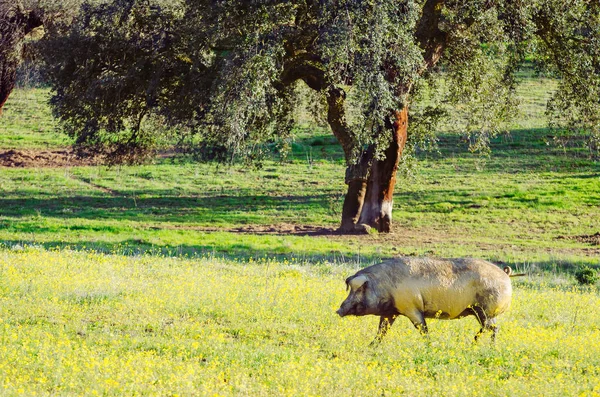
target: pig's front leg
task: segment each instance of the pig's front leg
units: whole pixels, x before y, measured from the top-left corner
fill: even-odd
[[[426,324],[424,316],[422,312],[416,309],[404,315],[410,319],[410,320],[418,331],[423,335],[426,335],[428,332],[427,324]]]
[[[380,319],[378,330],[377,334],[374,340],[371,344],[372,345],[379,343],[386,334],[391,327],[394,322],[396,318],[396,316],[381,316]]]

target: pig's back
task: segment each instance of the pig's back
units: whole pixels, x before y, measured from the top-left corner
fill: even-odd
[[[394,258],[372,267],[370,273],[386,285],[394,299],[397,309],[401,312],[416,308],[429,316],[439,312],[440,318],[454,318],[458,316],[467,308],[472,305],[482,306],[491,315],[500,313],[507,309],[510,304],[512,290],[509,277],[504,271],[489,262],[481,260],[464,258],[456,259],[441,259],[410,257]]]

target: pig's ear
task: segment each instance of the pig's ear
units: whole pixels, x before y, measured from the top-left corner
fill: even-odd
[[[353,291],[355,291],[366,285],[367,281],[368,281],[367,277],[363,275],[359,275],[349,280],[349,284]]]

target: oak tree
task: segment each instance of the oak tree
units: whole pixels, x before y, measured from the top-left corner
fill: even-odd
[[[553,125],[583,133],[593,143],[600,135],[600,5],[591,0],[287,0],[185,0],[163,3],[151,0],[114,0],[98,5],[86,3],[73,23],[56,27],[44,42],[48,73],[55,93],[52,102],[55,112],[80,149],[107,155],[109,159],[131,161],[154,145],[157,125],[175,129],[182,140],[188,140],[208,156],[226,158],[230,156],[253,157],[264,142],[274,142],[288,135],[294,123],[293,112],[297,99],[307,91],[298,89],[298,82],[303,82],[324,105],[326,120],[345,154],[347,193],[344,202],[340,230],[346,233],[374,228],[383,233],[391,229],[394,186],[399,162],[408,145],[424,145],[435,139],[435,122],[447,115],[472,135],[471,145],[482,149],[515,109],[515,73],[528,55],[560,79],[560,86],[549,104]]]

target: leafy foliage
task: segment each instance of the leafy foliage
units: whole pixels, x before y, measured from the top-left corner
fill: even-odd
[[[53,101],[55,112],[80,147],[119,160],[133,161],[156,144],[155,125],[145,124],[156,117],[186,146],[198,149],[205,157],[259,159],[266,144],[286,140],[293,124],[293,110],[301,93],[294,82],[301,80],[329,102],[329,122],[333,129],[341,126],[344,137],[337,133],[350,163],[368,146],[374,147],[376,158],[381,158],[390,141],[395,112],[410,104],[412,121],[418,121],[411,131],[411,143],[434,148],[436,124],[449,114],[453,129],[468,133],[473,151],[486,151],[491,139],[515,113],[515,73],[527,54],[562,78],[561,87],[548,107],[556,126],[587,135],[592,149],[598,136],[598,92],[600,72],[598,58],[598,5],[579,0],[572,7],[555,0],[540,0],[536,2],[431,0],[382,1],[334,0],[255,1],[251,2],[194,0],[161,3],[157,0],[114,0],[100,5],[85,3],[76,22],[69,26],[58,26],[43,44],[51,80],[56,92]],[[439,95],[429,104],[422,101],[430,87],[438,87]],[[350,112],[331,111],[333,93]]]
[[[58,2],[51,0],[0,0],[0,111],[15,85],[17,77],[17,69],[23,58],[31,57],[31,51],[25,51],[27,37],[40,30],[42,26],[51,24],[53,20],[60,20],[65,21],[71,19],[81,3],[81,0],[63,0]]]
[[[139,134],[149,107],[154,107],[159,115],[165,101],[174,101],[175,96],[166,97],[164,87],[173,87],[172,77],[176,69],[182,74],[189,71],[188,63],[183,59],[178,59],[171,45],[173,27],[175,22],[174,13],[146,5],[118,1],[111,4],[92,5],[84,4],[79,18],[70,26],[69,37],[61,36],[61,46],[50,39],[45,44],[45,56],[53,61],[48,63],[48,75],[53,80],[68,75],[72,76],[69,86],[58,86],[52,102],[56,113],[61,115],[67,132],[78,137],[78,143],[82,143],[81,149],[98,145],[111,147],[117,155],[126,156],[147,150],[154,140],[155,136]],[[66,44],[70,51],[63,51],[62,44]],[[56,30],[67,28],[59,25]],[[174,113],[178,110],[174,105]]]
[[[540,32],[540,51],[547,63],[553,66],[557,74],[562,77],[559,89],[547,106],[552,125],[561,129],[568,135],[585,137],[583,142],[590,151],[590,155],[598,158],[600,154],[600,8],[599,2],[577,1],[568,4],[560,1],[547,1],[537,18],[543,22],[543,28]]]
[[[588,266],[583,266],[575,272],[575,277],[579,284],[584,285],[592,285],[596,283],[600,278],[597,271],[593,269]]]

